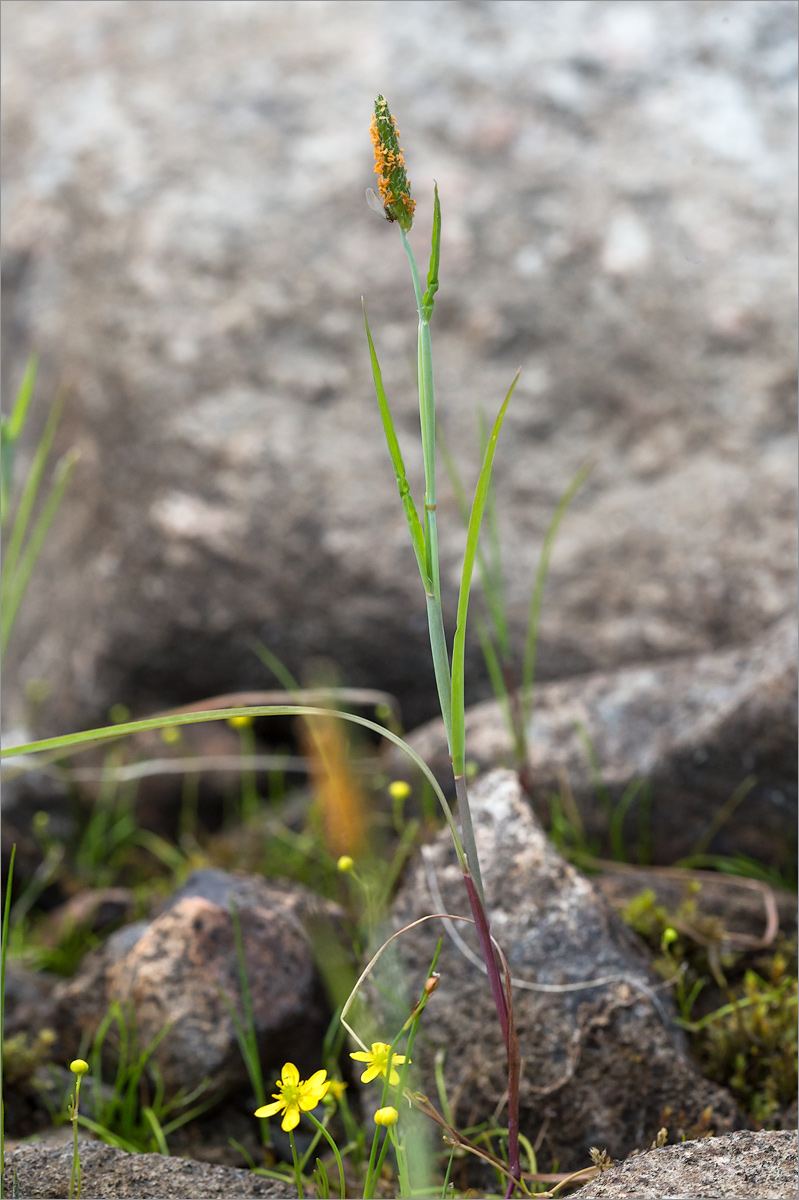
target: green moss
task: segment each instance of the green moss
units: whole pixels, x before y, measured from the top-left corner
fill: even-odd
[[[745,1111],[759,1124],[768,1122],[795,1098],[797,1091],[797,979],[788,974],[785,954],[777,953],[768,961],[764,975],[747,969],[742,985],[728,1003],[699,1023],[701,1027],[695,1033],[695,1048],[705,1074],[710,1078],[727,1086]]]
[[[721,918],[701,914],[696,900],[702,885],[694,882],[687,884],[685,898],[671,911],[657,901],[656,893],[649,888],[630,900],[620,915],[647,943],[654,953],[653,968],[673,985],[673,994],[680,1013],[679,1023],[687,1030],[695,1056],[704,1075],[731,1090],[743,1112],[757,1125],[780,1122],[780,1113],[794,1100],[797,1090],[797,1006],[796,945],[785,942],[769,955],[754,960],[752,954],[732,953],[725,949],[725,930]]]
[[[32,1039],[27,1032],[21,1032],[11,1037],[3,1039],[2,1045],[4,1086],[11,1088],[30,1080],[40,1067],[51,1060],[53,1046],[56,1040],[56,1035],[51,1029],[43,1028]]]

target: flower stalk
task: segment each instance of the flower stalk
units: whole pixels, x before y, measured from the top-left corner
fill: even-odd
[[[387,218],[399,223],[401,240],[409,262],[418,314],[417,373],[425,488],[421,521],[411,494],[368,323],[366,329],[378,402],[387,442],[426,599],[430,644],[440,706],[453,768],[463,849],[459,856],[481,950],[486,967],[508,1057],[509,1084],[508,1089],[509,1160],[511,1179],[507,1194],[512,1195],[516,1181],[521,1179],[518,1114],[519,1094],[518,1049],[511,1014],[509,977],[503,981],[491,936],[465,779],[465,701],[464,690],[465,636],[469,594],[482,520],[489,492],[494,453],[501,426],[519,375],[512,381],[488,440],[469,518],[451,662],[446,640],[441,599],[435,487],[435,403],[430,325],[439,279],[441,215],[437,185],[434,190],[434,211],[431,252],[425,292],[422,287],[413,251],[407,237],[415,210],[399,144],[399,133],[382,95],[376,98],[371,137],[375,148],[375,168]]]

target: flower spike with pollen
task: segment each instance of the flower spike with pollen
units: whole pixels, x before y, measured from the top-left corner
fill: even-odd
[[[371,135],[375,156],[375,172],[378,177],[379,192],[386,218],[390,221],[398,221],[403,231],[407,233],[412,225],[416,202],[411,198],[410,185],[406,172],[403,155],[399,143],[399,131],[383,96],[379,95],[376,100],[371,125]]]

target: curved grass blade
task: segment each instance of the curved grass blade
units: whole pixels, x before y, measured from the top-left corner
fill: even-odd
[[[177,713],[62,735],[0,750],[0,757],[7,758],[26,756],[54,751],[74,752],[95,742],[112,740],[139,732],[181,725],[227,719],[238,716],[333,716],[371,730],[395,744],[425,776],[436,794],[452,835],[460,865],[465,868],[466,857],[449,804],[434,774],[421,756],[398,735],[383,726],[360,715],[333,709],[299,705],[256,705],[252,706]]]

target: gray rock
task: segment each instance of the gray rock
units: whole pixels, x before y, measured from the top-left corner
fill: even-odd
[[[296,1195],[296,1188],[248,1171],[155,1154],[131,1154],[99,1142],[81,1139],[79,1143],[82,1177],[82,1197],[86,1200],[229,1200],[235,1197],[289,1198]],[[49,1148],[32,1144],[21,1146],[6,1155],[5,1194],[12,1195],[13,1173],[18,1174],[19,1194],[27,1200],[61,1200],[68,1195],[72,1158],[72,1146]]]
[[[719,1136],[655,1149],[618,1164],[570,1195],[575,1198],[630,1200],[722,1200],[793,1200],[797,1192],[797,1137],[793,1131],[737,1131]]]
[[[706,848],[721,854],[745,853],[762,861],[783,865],[793,852],[796,815],[796,626],[794,618],[776,624],[766,635],[748,647],[542,685],[535,690],[529,737],[532,781],[537,811],[548,814],[547,796],[559,790],[564,771],[589,832],[606,826],[584,742],[577,727],[581,725],[590,738],[603,779],[614,802],[637,775],[651,785],[651,840],[656,861],[670,863],[690,853],[725,804],[750,775],[757,781]],[[491,700],[466,711],[467,754],[481,770],[510,761],[510,744],[498,703]],[[443,781],[451,783],[451,770],[442,723],[437,720],[411,734],[409,741]],[[636,836],[637,811],[630,810],[631,835]],[[407,759],[394,755],[396,770],[406,768]]]
[[[243,1011],[230,907],[235,902],[241,926],[256,1032],[266,1074],[288,1059],[317,1070],[321,1044],[329,1018],[305,925],[319,921],[329,933],[339,910],[296,885],[268,882],[259,877],[241,877],[211,869],[194,872],[154,920],[125,927],[84,960],[75,976],[56,987],[57,1021],[65,1055],[76,1053],[82,1036],[93,1036],[113,1000],[133,1012],[140,1050],[147,1046],[171,1022],[170,1034],[159,1043],[154,1056],[169,1095],[182,1087],[189,1091],[208,1078],[212,1090],[228,1091],[249,1080],[231,1017],[219,992],[225,993],[241,1018]]]
[[[515,774],[498,770],[481,780],[472,793],[473,816],[492,931],[507,957],[511,974],[522,983],[514,989],[514,1011],[523,1067],[520,1097],[521,1127],[533,1143],[542,1138],[542,1156],[557,1158],[563,1169],[577,1169],[586,1163],[591,1145],[599,1145],[618,1158],[650,1143],[664,1123],[672,1132],[730,1128],[738,1118],[730,1093],[703,1079],[687,1056],[682,1033],[671,1023],[672,1004],[650,967],[640,943],[615,915],[592,883],[557,855],[522,797]],[[445,1052],[444,1077],[459,1128],[488,1118],[500,1101],[507,1084],[504,1048],[487,979],[446,937],[439,964],[440,984],[425,1011],[414,1054],[426,1093],[437,1096],[432,1064],[438,1048]],[[448,833],[441,833],[401,888],[391,916],[396,929],[432,911],[469,915],[467,899]],[[418,990],[441,931],[439,922],[427,922],[399,938],[400,973],[410,993]],[[474,951],[477,942],[468,926],[458,926],[462,937]],[[388,1029],[397,1025],[398,1012],[387,1017]],[[605,981],[574,990],[568,985]]]
[[[598,460],[557,544],[541,631],[540,677],[553,678],[743,643],[795,605],[794,281],[783,265],[795,256],[795,3],[771,0],[566,4],[203,4],[32,4],[11,0],[3,5],[4,369],[10,395],[32,346],[43,356],[37,404],[45,405],[62,377],[70,389],[59,449],[76,444],[83,458],[36,574],[6,664],[6,713],[21,721],[25,681],[44,677],[53,690],[36,721],[48,733],[100,720],[117,700],[142,711],[264,681],[245,636],[256,633],[298,673],[315,654],[335,658],[346,682],[384,687],[399,695],[409,728],[435,711],[424,607],[374,399],[359,304],[365,294],[414,489],[420,489],[414,390],[415,313],[406,264],[396,233],[366,208],[363,189],[374,182],[367,129],[374,93],[384,91],[398,119],[420,207],[413,241],[425,259],[434,177],[443,203],[442,285],[433,328],[441,421],[470,481],[477,467],[476,411],[496,409],[518,365],[524,368],[497,454],[498,503],[506,540],[512,632],[518,643],[543,533],[559,496],[587,456]],[[439,505],[443,589],[451,612],[463,537],[452,493],[442,478]],[[473,701],[488,693],[477,648],[471,647]]]
[[[55,1022],[53,992],[59,981],[58,976],[48,972],[36,972],[11,959],[6,964],[4,1012],[4,1036],[9,1037],[21,1032],[34,1033],[42,1029],[52,1027]]]

